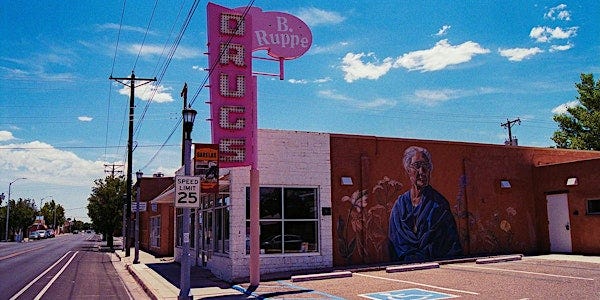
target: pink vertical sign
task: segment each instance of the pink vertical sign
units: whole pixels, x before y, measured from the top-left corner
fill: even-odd
[[[210,96],[212,143],[219,145],[220,166],[225,168],[230,167],[254,165],[257,156],[256,99],[254,95],[256,89],[252,75],[252,19],[249,14],[244,16],[243,12],[230,9],[209,2],[207,6],[208,22],[208,54],[210,73]]]

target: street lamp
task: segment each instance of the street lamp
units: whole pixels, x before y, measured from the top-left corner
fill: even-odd
[[[179,299],[189,299],[190,285],[190,261],[189,252],[190,244],[189,235],[191,219],[190,218],[190,207],[183,207],[182,233],[183,237],[181,262],[180,283],[180,292],[178,296]],[[191,134],[197,111],[188,107],[183,109],[182,113],[183,117],[183,122],[184,152],[183,150],[184,172],[185,176],[189,176],[191,172]]]
[[[135,250],[133,263],[138,265],[139,261],[139,221],[140,213],[139,215],[140,205],[140,192],[141,188],[140,188],[142,176],[143,176],[143,171],[142,173],[140,169],[136,174],[137,181],[136,198],[135,222]]]
[[[18,178],[9,183],[8,197],[7,204],[6,222],[6,226],[5,237],[7,242],[9,241],[8,236],[9,228],[8,230],[9,222],[10,203],[11,193],[11,188],[12,184],[19,180],[24,179],[28,179],[24,177],[20,177],[22,178]]]

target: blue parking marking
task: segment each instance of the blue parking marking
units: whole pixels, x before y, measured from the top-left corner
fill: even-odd
[[[359,295],[368,299],[383,300],[391,300],[395,299],[408,300],[417,300],[444,299],[455,298],[459,296],[449,294],[426,290],[415,288],[407,289],[374,293]]]

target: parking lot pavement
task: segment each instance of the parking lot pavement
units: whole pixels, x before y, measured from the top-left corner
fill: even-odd
[[[358,271],[352,272],[352,276],[319,280],[295,282],[284,280],[264,282],[251,294],[258,298],[280,299],[442,299],[458,297],[468,299],[474,298],[483,299],[600,299],[600,258],[596,257],[559,256],[525,257],[521,260],[501,261],[490,264],[479,264],[468,262],[441,265],[437,268],[429,268],[404,272],[387,272],[383,270],[362,272]],[[241,289],[249,287],[246,285],[239,285]]]
[[[405,268],[380,268],[361,271],[360,269],[335,273],[304,277],[299,280],[293,278],[282,280],[262,281],[258,287],[250,287],[248,283],[233,285],[229,285],[201,272],[193,276],[191,293],[194,299],[333,299],[442,299],[458,297],[468,299],[600,299],[600,257],[569,255],[548,255],[531,257],[501,257],[479,265],[475,259],[449,263],[431,263]],[[140,259],[142,264],[132,265],[129,257],[123,257],[123,253],[117,250],[116,254],[128,265],[128,269],[153,299],[177,298],[178,292],[178,264],[162,261],[142,252]]]

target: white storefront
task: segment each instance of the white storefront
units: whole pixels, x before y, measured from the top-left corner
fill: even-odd
[[[260,222],[261,234],[261,245],[260,266],[261,274],[333,268],[331,198],[330,134],[293,131],[267,130],[258,130],[258,168],[260,172],[261,202]],[[201,210],[193,212],[194,220],[192,238],[195,242],[190,253],[195,254],[192,262],[208,269],[219,278],[229,281],[247,280],[249,276],[249,220],[246,206],[250,181],[250,167],[240,167],[220,171],[226,179],[221,182],[221,193],[216,199],[213,195],[203,197]],[[181,253],[178,243],[180,218],[175,212],[175,257],[178,261]]]

